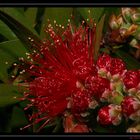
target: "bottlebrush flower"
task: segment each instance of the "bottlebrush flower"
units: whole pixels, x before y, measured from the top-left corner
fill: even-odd
[[[140,101],[136,98],[132,96],[128,96],[124,97],[124,98],[121,104],[122,110],[122,112],[124,116],[133,120],[139,120],[140,118]]]
[[[121,107],[118,105],[110,104],[110,105],[102,107],[99,111],[98,114],[97,121],[102,125],[119,125],[121,121],[122,116],[121,113]]]
[[[22,65],[19,67],[24,69],[33,79],[27,83],[29,87],[23,97],[31,103],[26,107],[36,107],[34,114],[30,118],[33,122],[33,124],[41,121],[46,120],[44,124],[39,128],[39,130],[52,121],[56,116],[61,115],[63,116],[66,110],[70,110],[74,115],[82,113],[88,109],[92,101],[92,96],[89,91],[89,94],[85,86],[85,80],[89,75],[94,76],[97,72],[93,59],[93,55],[95,30],[95,25],[92,29],[87,26],[84,27],[83,25],[76,29],[72,32],[71,26],[68,26],[61,34],[57,33],[53,29],[50,23],[46,31],[49,34],[51,39],[38,44],[33,40],[32,41],[34,47],[37,48],[37,51],[33,51],[29,56],[32,61],[28,61],[22,60]],[[79,125],[74,129],[79,129]]]

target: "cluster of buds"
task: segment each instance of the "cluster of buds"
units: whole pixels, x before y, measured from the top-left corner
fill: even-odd
[[[137,49],[140,49],[140,9],[138,8],[121,8],[121,14],[117,16],[113,14],[110,19],[109,25],[111,32],[110,30],[104,39],[107,45],[115,46],[116,45],[122,45],[124,43],[128,43],[129,41],[129,45]]]
[[[127,70],[125,64],[121,59],[117,58],[112,58],[108,55],[104,54],[100,56],[97,62],[97,66],[98,70],[100,76],[106,77],[110,82],[110,92],[103,94],[105,96],[99,98],[101,99],[104,97],[104,99],[109,99],[108,102],[108,103],[112,103],[107,106],[105,106],[99,110],[97,119],[100,124],[105,125],[119,125],[121,122],[123,115],[126,119],[130,119],[134,121],[139,121],[140,119],[140,100],[139,96],[140,86],[140,75],[139,70]]]
[[[89,115],[91,110],[97,109],[97,105],[100,109],[96,117],[98,122],[102,125],[119,125],[121,122],[123,116],[134,121],[138,121],[140,114],[139,86],[140,82],[140,71],[130,71],[126,68],[125,64],[122,59],[117,58],[113,58],[107,54],[101,54],[95,63],[93,55],[94,50],[95,34],[96,29],[95,24],[92,29],[87,26],[82,25],[78,28],[72,31],[71,26],[68,26],[65,30],[61,32],[61,35],[56,33],[50,23],[46,30],[46,31],[50,36],[51,40],[45,41],[38,45],[33,39],[32,41],[33,45],[37,48],[37,51],[33,51],[33,53],[29,54],[32,61],[28,61],[22,60],[22,65],[19,65],[20,69],[24,68],[24,73],[29,75],[31,80],[26,80],[27,90],[24,94],[24,99],[29,101],[28,105],[25,109],[31,108],[31,107],[35,108],[33,113],[28,120],[33,121],[32,125],[44,121],[37,131],[39,131],[43,128],[48,124],[52,123],[56,117],[61,116],[64,121],[64,132],[87,132],[91,131],[86,124]],[[105,101],[108,105],[103,107],[99,106]],[[73,120],[76,120],[76,123],[73,123]],[[27,128],[29,125],[24,127]],[[71,114],[67,115],[64,114]]]

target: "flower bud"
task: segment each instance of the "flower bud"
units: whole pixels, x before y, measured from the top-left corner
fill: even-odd
[[[138,44],[138,41],[140,40],[140,27],[138,27],[133,36],[135,37],[136,40],[138,40],[137,43]],[[140,48],[138,47],[138,48]],[[137,45],[138,46],[138,45]]]
[[[117,19],[115,15],[112,15],[110,19],[110,20],[109,24],[111,29],[114,30],[118,29],[119,27],[118,22],[117,24]]]
[[[74,114],[78,114],[84,112],[88,109],[89,105],[89,104],[91,101],[91,97],[88,92],[89,91],[83,91],[85,90],[81,91],[80,90],[76,92],[75,92],[72,97],[72,104],[71,105],[72,111]]]
[[[102,73],[100,72],[102,75],[104,69],[105,74],[106,73],[108,73],[109,72],[112,76],[118,74],[120,75],[123,74],[124,70],[126,69],[125,64],[121,59],[117,58],[112,58],[108,55],[106,54],[102,54],[99,58],[97,62],[97,66],[99,70],[101,69],[102,71]]]
[[[138,41],[134,38],[134,40],[133,38],[129,44],[133,47],[139,49],[138,45]]]
[[[128,22],[131,23],[131,19],[132,15],[137,11],[133,8],[123,8],[121,9],[124,20],[128,23]]]
[[[120,33],[123,38],[125,39],[129,37],[131,35],[135,33],[138,27],[138,26],[134,24],[131,24],[127,23],[129,24],[124,24],[120,29]]]
[[[132,96],[128,96],[124,97],[124,98],[121,104],[122,110],[123,115],[127,118],[129,118],[133,120],[140,120],[140,101],[136,98]]]
[[[140,77],[138,71],[134,71],[130,70],[128,71],[124,74],[123,81],[124,85],[127,90],[134,88],[138,88],[137,87],[140,81]]]
[[[138,24],[140,24],[140,13],[136,13],[132,15],[132,19],[133,23]]]
[[[121,121],[122,116],[121,113],[121,107],[119,105],[111,104],[109,105],[104,107],[99,110],[97,120],[100,124],[105,125],[119,125]]]

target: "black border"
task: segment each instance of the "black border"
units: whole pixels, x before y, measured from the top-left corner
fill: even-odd
[[[65,2],[60,3],[58,2],[55,3],[51,2],[45,3],[47,2],[42,3],[44,2],[32,2],[34,3],[30,2],[26,3],[27,2],[8,2],[10,3],[2,2],[4,3],[0,2],[0,7],[26,7],[24,6],[29,7],[41,7],[39,6],[48,7],[136,7],[140,6],[140,0],[139,2],[135,2],[131,3],[123,2],[119,3],[119,2],[114,3],[114,2],[109,3],[105,2],[99,3],[101,2],[93,3],[94,2],[88,3],[89,2],[83,3],[79,3],[73,2],[75,3],[69,2],[65,3]]]
[[[9,3],[13,3],[17,4],[18,3],[23,3],[21,4],[26,3],[26,4],[30,3],[34,3],[32,4],[38,3],[42,3],[46,4],[44,3],[48,4],[53,3],[55,6],[57,2],[58,3],[61,3],[59,4],[68,3],[74,3],[72,4],[76,3],[80,3],[78,4],[83,3],[83,4],[90,3],[101,3],[99,4],[106,3],[108,4],[111,3],[115,4],[120,3],[127,3],[125,4],[131,3],[131,4],[135,3],[139,3],[139,0],[52,0],[54,1],[48,0],[0,0],[0,4],[5,3],[5,4]]]
[[[82,2],[82,0],[77,2],[76,0],[67,0],[67,2],[55,2],[55,0],[52,1],[54,2],[50,2],[47,0],[39,0],[38,1],[32,0],[14,0],[11,2],[12,0],[10,0],[10,3],[8,0],[3,0],[4,2],[1,0],[0,3],[0,7],[25,7],[23,6],[32,7],[37,7],[41,6],[46,7],[108,7],[112,6],[119,7],[131,7],[136,6],[136,7],[140,6],[140,0],[139,1],[139,2],[136,0],[128,0],[114,0],[116,1],[111,0],[105,1],[107,0],[92,0],[92,2],[88,2],[89,1],[85,0],[86,2]],[[43,137],[56,138],[80,138],[78,137],[85,138],[95,138],[93,137],[100,138],[105,137],[110,138],[115,137],[120,138],[120,137],[124,138],[135,139],[140,139],[140,134],[136,134],[132,133],[131,134],[127,133],[121,134],[118,133],[114,134],[102,134],[104,133],[94,134],[74,134],[54,134],[56,133],[47,135],[41,134],[15,134],[9,133],[11,134],[7,134],[3,133],[5,134],[0,134],[0,137],[4,138],[13,137],[24,137],[22,138],[30,137],[34,137],[39,138],[37,137],[45,138]],[[133,3],[131,2],[130,1],[133,1]],[[49,2],[44,2],[47,1]]]

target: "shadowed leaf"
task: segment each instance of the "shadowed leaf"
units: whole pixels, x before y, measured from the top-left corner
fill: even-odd
[[[14,40],[13,40],[0,43],[0,78],[5,82],[9,81],[8,80],[8,75],[7,70],[14,62],[18,61],[19,56],[20,57],[22,57],[26,58],[26,55],[25,54],[27,51],[22,44],[18,39]]]
[[[6,13],[0,10],[0,17],[2,20],[2,21],[6,23],[17,36],[26,46],[29,50],[32,48],[32,43],[29,39],[29,37],[33,39],[38,43],[39,43],[41,42],[39,38],[31,31],[18,21]]]
[[[18,91],[18,87],[16,86],[11,85],[7,84],[0,84],[0,107],[3,107],[9,105],[14,104],[20,101],[16,98],[19,98],[23,96],[18,92],[16,91]]]
[[[99,8],[77,8],[77,9],[83,17],[85,20],[86,21],[87,21],[87,23],[91,24],[90,23],[90,19],[93,18],[97,24],[104,13],[104,8],[99,7],[101,8]],[[88,19],[88,21],[86,20]]]
[[[136,59],[131,56],[126,52],[123,51],[119,49],[117,49],[114,53],[123,60],[126,64],[128,69],[140,69],[140,64]]]
[[[23,127],[28,124],[28,122],[25,116],[24,111],[24,110],[16,106],[13,108],[13,109],[11,121],[11,125],[12,129],[14,127],[20,127],[18,128]]]
[[[25,16],[31,24],[32,26],[32,28],[34,28],[36,23],[36,19],[37,13],[38,8],[28,8],[25,12],[24,14]]]
[[[0,34],[1,34],[6,38],[9,40],[12,40],[17,38],[15,34],[13,33],[11,29],[9,29],[9,28],[6,24],[1,21],[0,22]]]

